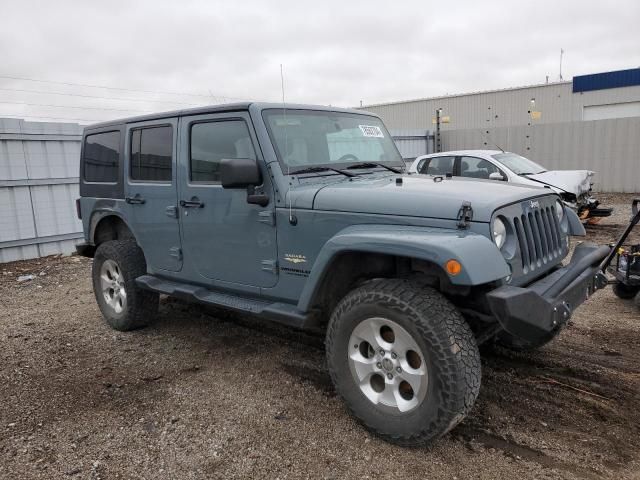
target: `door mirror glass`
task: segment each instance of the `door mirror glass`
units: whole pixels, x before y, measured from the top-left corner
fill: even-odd
[[[220,163],[220,180],[223,188],[245,188],[258,185],[262,183],[261,174],[257,161],[254,159],[239,158],[237,159],[222,159]]]
[[[505,179],[501,173],[497,172],[494,172],[489,174],[489,179],[491,180],[495,180],[504,181]]]

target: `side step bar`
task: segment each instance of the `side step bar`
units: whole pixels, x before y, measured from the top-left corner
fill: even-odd
[[[308,313],[301,312],[293,305],[277,302],[272,303],[266,301],[248,298],[226,293],[217,292],[201,286],[166,280],[150,275],[143,275],[136,279],[137,285],[141,288],[174,297],[209,305],[227,308],[236,311],[265,317],[269,320],[299,329],[312,329],[318,326],[318,316],[314,312]]]

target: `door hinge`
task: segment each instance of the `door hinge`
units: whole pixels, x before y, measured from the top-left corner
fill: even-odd
[[[182,259],[182,252],[181,248],[177,247],[171,247],[169,250],[169,254],[170,256],[175,258],[177,261],[181,261]]]
[[[469,227],[469,222],[471,222],[473,218],[473,210],[471,204],[471,202],[467,201],[463,201],[462,205],[459,210],[457,217],[457,225],[459,229],[465,229]]]
[[[273,259],[269,259],[265,260],[261,260],[261,269],[264,271],[269,272],[275,274],[277,273],[278,265],[278,264],[277,260]]]
[[[265,211],[260,211],[258,214],[258,221],[265,224],[273,226],[275,225],[275,210],[263,210]]]
[[[178,218],[178,210],[177,206],[172,206],[167,206],[165,209],[165,213],[168,217],[173,218]]]

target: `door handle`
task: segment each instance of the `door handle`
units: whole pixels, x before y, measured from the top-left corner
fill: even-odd
[[[184,208],[202,208],[204,207],[204,203],[200,201],[197,197],[192,197],[192,199],[188,201],[184,200],[180,200],[180,206]]]
[[[125,202],[128,204],[143,204],[147,201],[143,198],[139,196],[141,195],[137,194],[133,197],[125,197]]]

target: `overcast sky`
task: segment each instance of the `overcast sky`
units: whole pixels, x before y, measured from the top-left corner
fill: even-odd
[[[568,81],[574,75],[638,67],[640,63],[640,1],[471,1],[439,2],[415,1],[259,1],[239,0],[234,2],[198,1],[17,1],[0,0],[2,19],[0,30],[0,116],[40,117],[99,120],[187,106],[243,99],[277,101],[281,99],[280,64],[284,65],[286,101],[350,106],[457,93],[540,83],[548,76],[558,81],[560,48],[564,48],[563,77]],[[13,79],[8,77],[114,87],[123,89],[196,94],[150,93]]]

